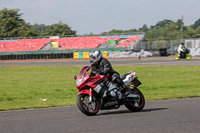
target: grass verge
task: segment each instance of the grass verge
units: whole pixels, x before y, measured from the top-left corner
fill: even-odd
[[[0,66],[0,110],[22,109],[44,107],[64,106],[69,105],[76,105],[76,96],[78,91],[75,87],[75,82],[73,76],[78,73],[81,68],[80,66]],[[114,69],[121,74],[127,73],[130,69],[131,70],[135,71],[140,80],[143,84],[139,88],[143,93],[146,99],[149,100],[168,99],[175,98],[196,97],[200,97],[200,66],[114,66]],[[49,98],[46,102],[41,101],[40,98]]]

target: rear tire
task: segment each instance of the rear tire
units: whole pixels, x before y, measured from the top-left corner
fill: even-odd
[[[135,88],[132,90],[131,90],[133,94],[136,94],[140,96],[140,99],[139,99],[135,101],[129,101],[126,105],[125,103],[126,108],[133,112],[138,112],[142,110],[144,108],[145,104],[145,99],[142,93],[139,89]]]
[[[96,97],[95,96],[91,96],[94,98],[92,98],[92,102],[90,104],[89,99],[89,95],[87,94],[81,94],[77,96],[77,105],[80,111],[86,115],[90,116],[95,115],[97,114],[100,108],[100,103]]]
[[[179,54],[175,54],[175,58],[178,60],[181,58],[177,55]]]

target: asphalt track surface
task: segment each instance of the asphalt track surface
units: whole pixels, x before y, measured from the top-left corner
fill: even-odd
[[[200,133],[200,98],[186,98],[184,99],[161,100],[155,101],[147,101],[144,109],[140,112],[131,112],[127,110],[124,106],[117,110],[108,110],[100,111],[97,116],[88,117],[81,113],[77,107],[77,106],[68,107],[64,107],[32,109],[25,110],[5,111],[0,111],[0,133],[86,133],[84,132],[91,133]],[[171,57],[165,58],[158,57],[160,58],[143,58],[139,61],[137,58],[119,59],[110,59],[112,65],[138,65],[157,66],[168,65],[168,66],[175,65],[182,66],[200,65],[200,58],[195,58],[191,60],[176,60]],[[26,60],[24,61],[0,61],[0,66],[31,66],[29,65],[38,66],[60,66],[81,66],[90,64],[88,60],[43,60]]]
[[[26,110],[8,111],[4,111],[0,112],[0,132],[3,133],[199,133],[200,129],[200,118],[199,114],[200,108],[200,98],[187,98],[183,99],[162,100],[156,101],[147,101],[144,109],[140,112],[131,112],[127,110],[124,106],[117,110],[109,110],[101,111],[95,116],[86,116],[80,112],[76,106],[68,107],[57,107],[53,108],[33,109]]]
[[[167,66],[165,65],[172,66],[176,65],[181,66],[193,66],[200,65],[200,57],[196,57],[190,60],[183,59],[179,60],[175,60],[174,57],[159,57],[155,58],[141,58],[140,60],[137,58],[132,58],[114,59],[109,59],[112,65],[138,65],[157,66]],[[62,59],[60,60],[32,60],[14,61],[0,61],[0,66],[84,66],[89,65],[89,61],[88,59],[82,60],[63,59]]]

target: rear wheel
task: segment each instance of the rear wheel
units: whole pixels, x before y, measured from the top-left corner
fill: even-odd
[[[175,54],[175,58],[178,60],[181,58],[177,55],[179,54]]]
[[[90,116],[92,115],[96,115],[98,113],[100,106],[100,104],[98,100],[95,96],[92,96],[92,102],[89,101],[89,95],[87,94],[81,94],[77,96],[77,105],[81,112],[85,114],[86,115]]]
[[[135,112],[141,111],[144,107],[145,105],[145,99],[142,93],[139,89],[135,88],[132,90],[131,91],[132,93],[137,95],[140,97],[137,99],[133,98],[135,99],[129,99],[129,101],[128,101],[126,105],[125,103],[126,109],[127,107],[130,111]]]

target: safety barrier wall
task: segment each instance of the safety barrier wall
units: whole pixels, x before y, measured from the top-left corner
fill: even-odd
[[[27,59],[53,59],[68,58],[73,58],[73,53],[59,53],[55,54],[51,53],[53,54],[23,54],[7,55],[0,55],[0,60],[20,60],[24,59],[22,60]]]
[[[74,52],[73,54],[73,58],[79,58],[79,52]]]
[[[83,57],[84,59],[89,58],[89,52],[83,52]]]
[[[0,52],[0,60],[4,60],[17,59],[44,59],[61,58],[89,58],[89,52],[95,49],[70,49],[68,50],[52,50],[34,51],[28,51],[10,52]],[[103,56],[107,57],[109,52],[105,52],[103,51],[125,51],[128,49],[125,47],[121,47],[123,48],[96,48],[96,50],[100,50],[100,51],[105,53],[103,53]]]
[[[10,52],[0,52],[0,55],[8,55],[23,54],[50,54],[54,53],[52,54],[61,53],[66,53],[81,52],[89,52],[93,50],[95,49],[67,49],[69,50],[51,50],[35,51],[26,51]],[[114,48],[94,48],[96,49],[94,50],[107,51],[122,51],[127,50],[127,47],[119,47],[121,48],[116,47]]]
[[[89,52],[74,52],[73,54],[73,58],[77,59],[78,58],[82,58],[86,59],[89,58]],[[102,52],[102,56],[106,58],[108,58],[109,54],[114,53],[114,54],[118,52],[122,52],[120,51],[100,51]]]

